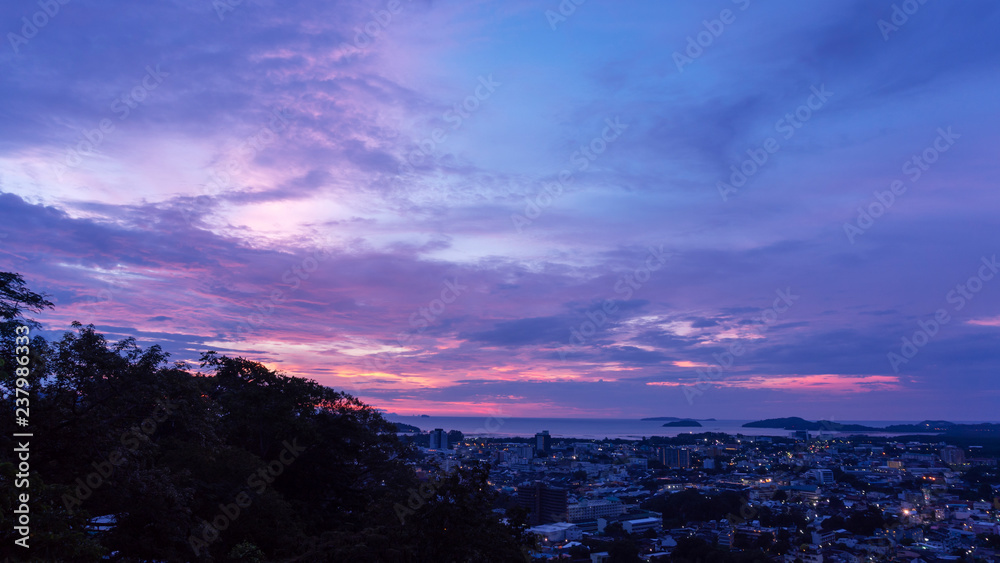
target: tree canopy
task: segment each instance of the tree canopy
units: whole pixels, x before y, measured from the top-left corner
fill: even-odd
[[[530,542],[522,519],[503,520],[493,512],[497,494],[487,482],[488,468],[473,464],[426,481],[414,469],[416,450],[397,439],[394,427],[375,409],[352,396],[304,378],[284,375],[252,360],[206,352],[198,369],[172,363],[160,346],[141,347],[133,337],[111,343],[93,327],[77,324],[54,343],[36,336],[32,341],[31,400],[31,486],[32,534],[30,556],[13,550],[12,494],[0,497],[0,540],[10,560],[102,561],[318,561],[521,561]],[[20,276],[0,273],[0,314],[5,322],[25,323],[22,314],[52,305],[40,295],[27,291]],[[12,492],[15,469],[12,416],[0,417],[0,489]],[[0,350],[0,401],[8,413],[14,411],[13,333],[3,333]]]

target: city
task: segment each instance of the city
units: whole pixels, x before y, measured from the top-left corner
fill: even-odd
[[[634,550],[640,561],[679,561],[671,553],[701,553],[714,549],[736,556],[754,550],[772,561],[815,563],[885,561],[1000,561],[1000,487],[998,478],[996,438],[983,440],[993,446],[955,447],[928,435],[891,437],[848,436],[833,432],[793,431],[788,437],[744,436],[696,433],[670,438],[601,441],[554,438],[545,430],[527,439],[467,439],[459,432],[436,429],[426,434],[406,434],[418,443],[428,438],[420,466],[426,479],[464,464],[490,463],[490,483],[502,493],[506,504],[496,511],[524,509],[539,543],[533,560],[605,562],[613,550]]]

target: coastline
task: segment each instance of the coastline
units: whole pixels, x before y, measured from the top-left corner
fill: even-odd
[[[544,430],[548,430],[554,439],[640,439],[653,436],[671,437],[686,434],[697,434],[710,432],[734,435],[786,437],[794,435],[795,431],[773,428],[744,428],[743,424],[756,421],[745,419],[702,421],[702,427],[662,427],[663,422],[635,419],[538,418],[490,416],[447,417],[439,416],[402,415],[385,413],[386,420],[415,426],[426,432],[438,428],[449,430],[457,430],[468,436],[505,438],[529,438]],[[865,435],[887,437],[938,434],[933,432],[922,433],[906,432],[856,431],[839,432],[835,431],[813,431],[814,434],[833,435]],[[843,421],[843,423],[880,427],[896,424],[914,424],[920,421],[852,421]]]

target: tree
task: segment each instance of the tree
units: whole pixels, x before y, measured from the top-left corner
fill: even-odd
[[[115,552],[117,560],[222,561],[498,561],[521,561],[533,545],[522,509],[509,509],[504,520],[493,511],[499,495],[488,482],[488,465],[469,465],[422,481],[415,469],[416,449],[396,438],[395,427],[362,401],[307,379],[284,375],[253,361],[206,352],[197,373],[175,362],[158,346],[140,347],[133,337],[111,343],[93,327],[78,324],[52,344],[38,336],[31,342],[31,429],[45,440],[31,440],[32,557],[36,560],[94,561]],[[0,319],[27,324],[20,314],[50,305],[43,297],[26,290],[19,275],[0,275]],[[0,417],[0,489],[12,491],[15,471],[13,417]],[[12,497],[0,497],[0,541],[13,546]],[[0,381],[2,407],[13,413],[17,372],[6,371]],[[0,333],[0,357],[9,367],[18,343]],[[111,521],[110,530],[96,531],[89,525],[96,515]]]
[[[754,545],[757,549],[766,550],[770,548],[774,542],[774,535],[770,533],[761,533],[758,537]]]
[[[786,530],[782,529],[778,531],[776,540],[771,549],[775,554],[782,555],[788,552],[791,546],[790,542],[791,540],[791,534]]]
[[[628,538],[618,538],[613,542],[608,551],[609,556],[608,563],[639,563],[640,561],[638,548],[632,540]]]
[[[492,511],[498,494],[488,483],[488,466],[464,466],[429,483],[419,479],[412,464],[416,451],[397,440],[393,427],[374,409],[355,398],[301,378],[285,376],[250,360],[207,354],[202,365],[208,373],[193,373],[167,362],[168,356],[157,346],[141,349],[133,338],[110,343],[91,326],[77,325],[56,343],[37,347],[44,357],[33,377],[32,428],[44,441],[32,441],[32,556],[61,561],[91,561],[115,551],[119,560],[224,561],[285,560],[316,561],[520,561],[532,541],[527,537],[525,514],[511,509],[505,521]],[[14,467],[11,417],[0,418],[0,489],[12,490]],[[11,498],[0,499],[0,540],[12,546]],[[94,516],[110,516],[112,529],[95,535],[88,526]],[[13,396],[2,396],[3,407],[13,411]]]
[[[173,558],[189,556],[182,537],[189,523],[185,505],[191,489],[160,460],[168,440],[179,449],[187,449],[194,425],[185,426],[167,416],[156,420],[160,402],[203,401],[195,380],[163,365],[167,357],[155,346],[142,351],[131,338],[111,345],[91,328],[76,324],[77,334],[68,333],[54,345],[32,346],[45,357],[32,368],[31,421],[33,433],[46,439],[32,441],[32,472],[39,480],[38,498],[52,500],[43,510],[63,515],[64,526],[48,528],[71,540],[67,543],[40,533],[38,553],[48,553],[55,559],[73,560],[73,553],[90,550],[89,543],[96,538],[86,527],[92,516],[115,515],[114,529],[97,537],[104,551],[124,547],[140,557],[152,556]],[[3,455],[12,450],[6,442],[10,419],[1,419]],[[193,420],[199,409],[187,408],[184,415]]]
[[[727,518],[730,514],[739,516],[744,505],[743,500],[736,492],[725,492],[713,495],[702,495],[698,490],[690,489],[684,491],[650,499],[649,508],[663,513],[663,527],[668,528],[674,528],[691,521],[707,521]]]
[[[624,537],[629,534],[625,531],[621,522],[612,522],[605,527],[604,531],[604,535],[614,538],[619,538]]]
[[[733,547],[737,549],[744,550],[749,548],[752,546],[752,542],[750,538],[746,535],[741,533],[737,533],[733,538]]]
[[[39,325],[36,321],[23,317],[26,312],[39,312],[54,305],[44,295],[33,292],[26,287],[23,277],[17,273],[0,272],[0,397],[10,393],[14,393],[17,363],[16,357],[25,354],[15,354],[19,346],[28,345],[31,376],[27,377],[34,385],[44,372],[44,354],[47,344],[42,338],[31,334]],[[17,327],[22,326],[27,327],[27,332]]]
[[[872,535],[877,530],[882,529],[885,525],[885,520],[882,515],[881,511],[874,507],[870,507],[865,511],[860,511],[852,513],[845,522],[844,528],[856,535]]]
[[[677,545],[671,553],[671,560],[680,563],[703,561],[708,560],[708,555],[714,552],[715,548],[703,539],[696,537],[685,537],[677,540]]]
[[[845,528],[846,522],[844,518],[838,515],[835,515],[831,517],[824,520],[821,525],[822,530],[827,532]]]
[[[583,545],[575,545],[570,547],[567,552],[570,556],[572,560],[589,559],[591,552],[589,548]]]
[[[19,274],[7,272],[0,272],[0,321],[3,321],[4,335],[13,334],[13,330],[6,332],[9,327],[19,322],[28,324],[34,327],[38,326],[37,322],[22,317],[25,311],[40,312],[44,309],[54,307],[44,294],[39,294],[29,290],[26,286],[23,277]]]

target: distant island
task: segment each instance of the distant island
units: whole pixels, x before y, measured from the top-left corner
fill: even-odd
[[[703,427],[698,421],[691,419],[682,419],[684,420],[679,420],[667,422],[662,425],[664,427]]]
[[[843,424],[825,420],[817,421],[810,421],[797,417],[785,417],[779,418],[767,419],[743,424],[742,426],[748,428],[772,428],[788,430],[808,430],[817,431],[821,430],[838,431],[879,431],[883,429],[855,424]]]
[[[884,429],[888,431],[909,432],[947,432],[962,427],[966,427],[983,426],[981,425],[963,425],[945,421],[932,421],[926,420],[916,424],[900,424],[888,426]]]
[[[694,421],[698,420],[703,421],[716,421],[716,418],[698,419],[691,419],[687,418],[671,417],[668,416],[664,417],[651,417],[639,419],[642,421],[677,421],[690,420]]]
[[[749,428],[769,428],[791,430],[854,432],[934,433],[942,433],[950,435],[979,435],[1000,434],[1000,424],[992,423],[968,424],[959,424],[946,421],[934,420],[927,420],[914,424],[899,424],[889,425],[883,428],[873,427],[857,424],[843,424],[825,420],[815,421],[810,421],[797,417],[786,417],[769,419],[746,423],[741,426]]]

